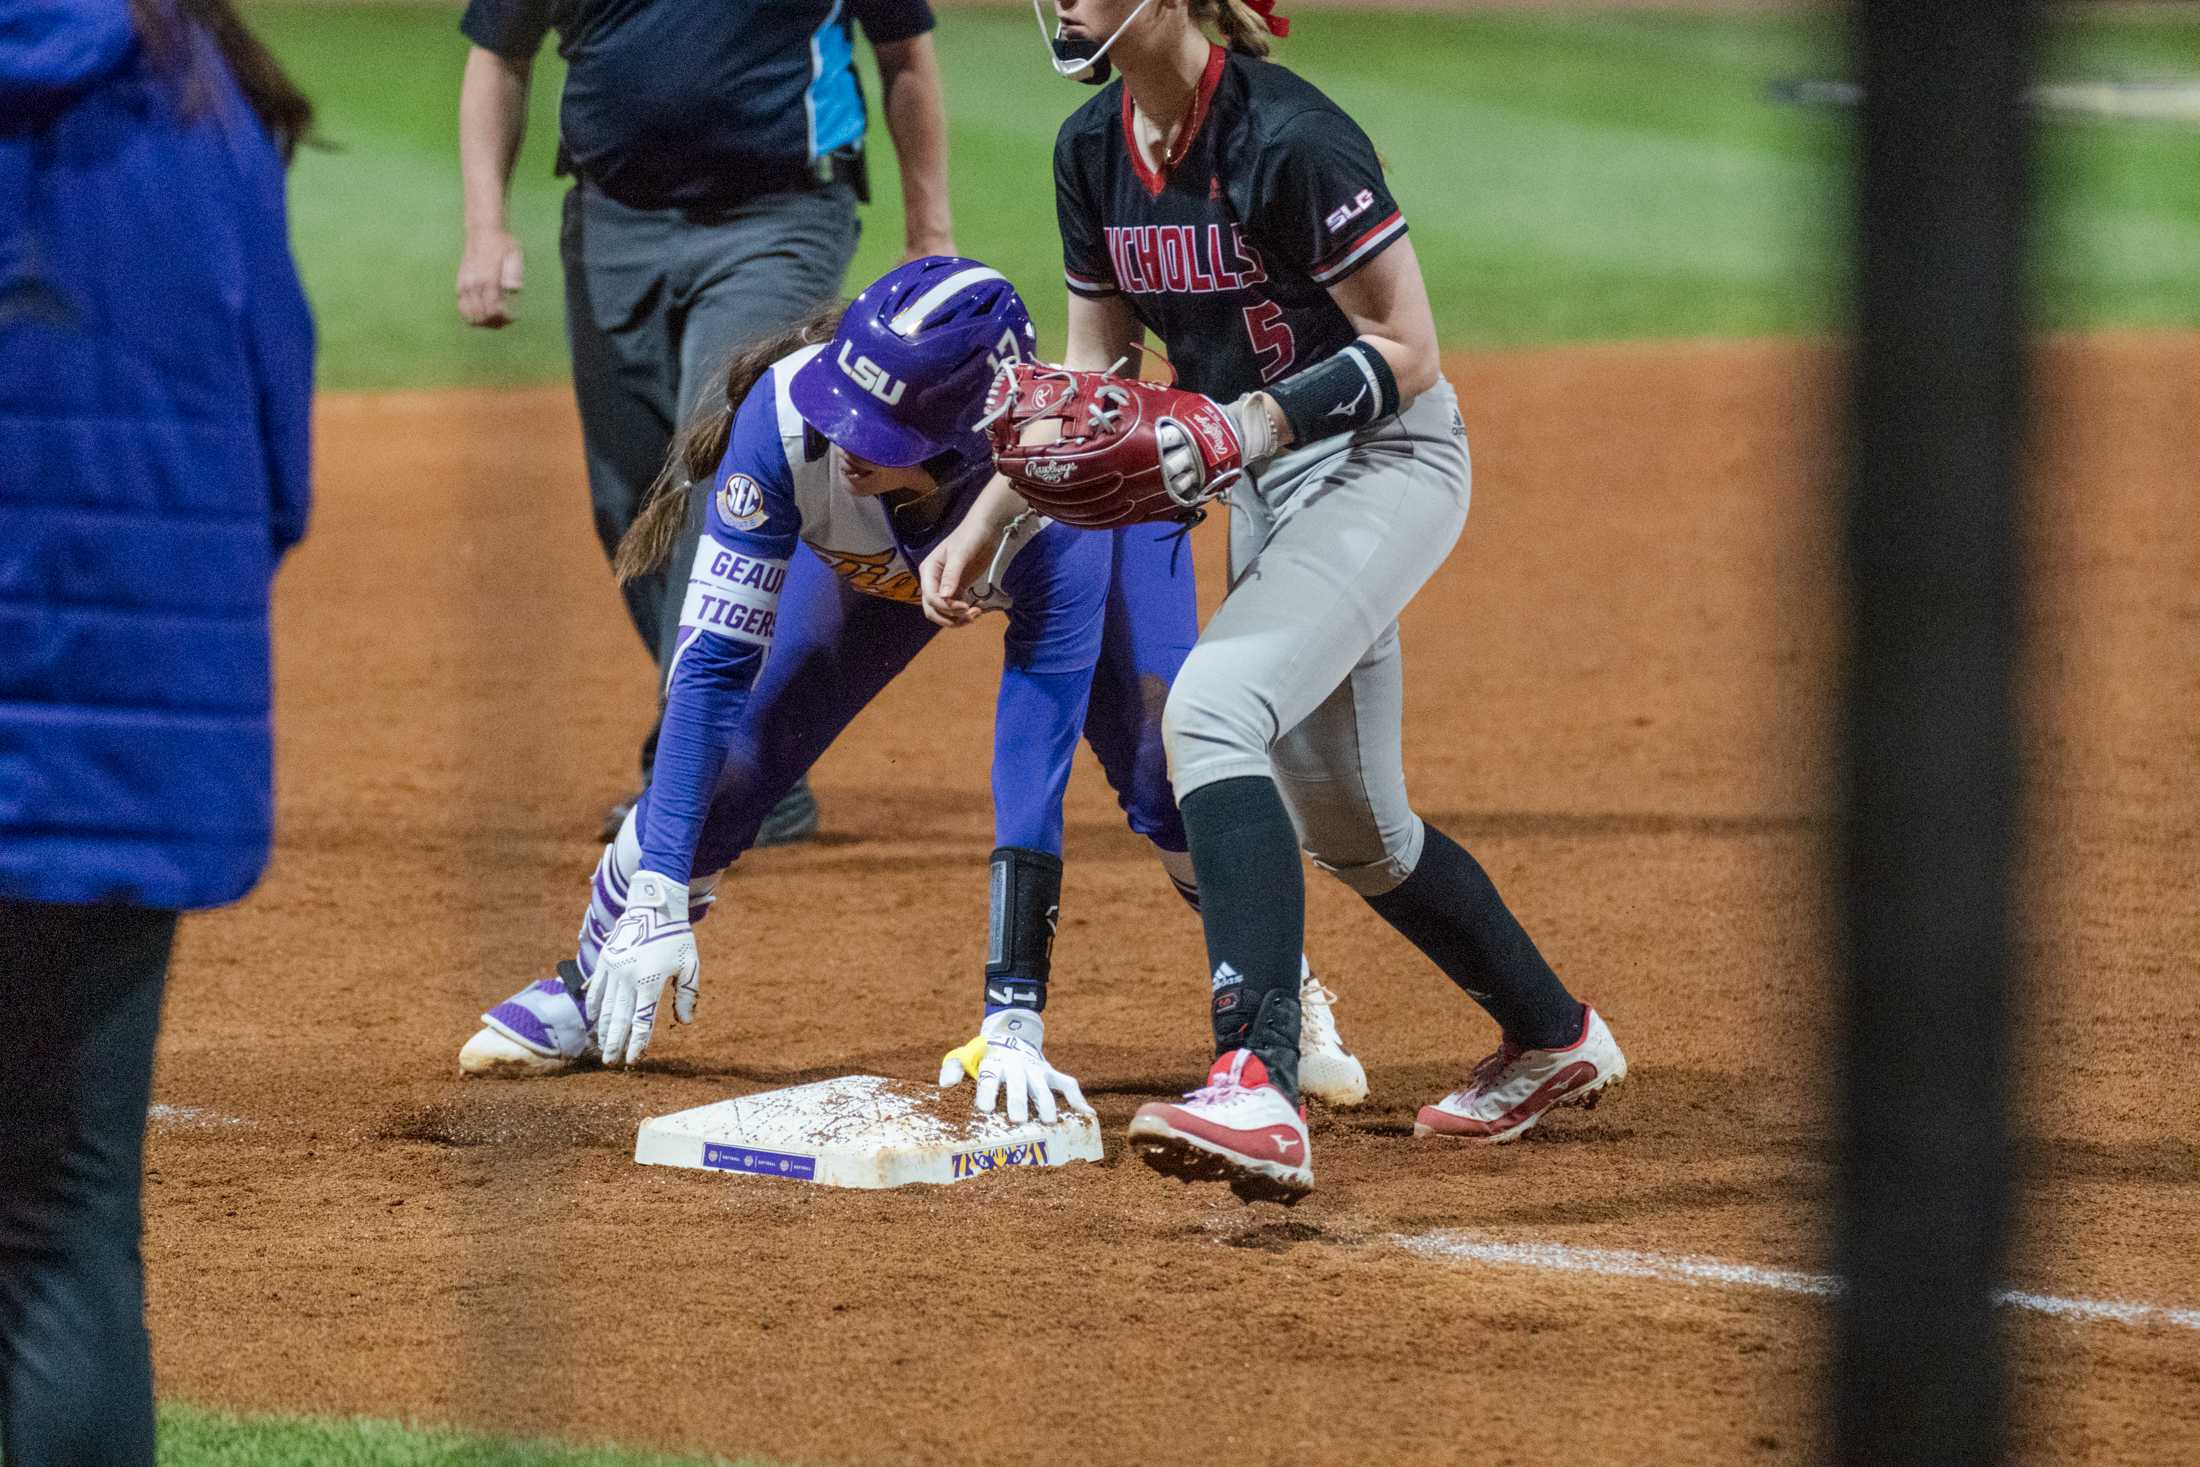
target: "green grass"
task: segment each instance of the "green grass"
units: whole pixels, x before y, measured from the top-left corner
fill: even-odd
[[[766,1467],[754,1458],[731,1464],[724,1458],[678,1457],[605,1448],[589,1448],[488,1437],[372,1419],[319,1419],[290,1416],[241,1416],[170,1403],[159,1410],[159,1467],[425,1467]]]
[[[2200,323],[2200,167],[2200,130],[2157,123],[2106,123],[2071,120],[2043,128],[2039,178],[2046,202],[2039,223],[2039,270],[2044,316],[2050,325],[2070,327],[2100,324],[2193,326]],[[2043,68],[2050,79],[2191,80],[2200,76],[2200,16],[2173,22],[2102,22],[2063,28],[2052,36]]]
[[[1415,16],[1328,12],[1306,16],[1282,55],[1352,111],[1386,154],[1449,344],[1473,346],[1642,337],[1761,335],[1823,330],[1836,322],[1845,237],[1849,114],[1782,107],[1765,100],[1772,79],[1843,74],[1842,32],[1824,18],[1653,15]],[[451,302],[460,231],[454,112],[464,50],[454,11],[440,7],[252,4],[250,17],[317,100],[333,151],[307,153],[294,174],[295,243],[323,325],[322,383],[334,387],[547,381],[565,373],[556,243],[561,184],[550,177],[561,66],[548,48],[538,63],[528,143],[515,179],[513,212],[530,264],[520,323],[500,333],[464,329]],[[2200,324],[2200,176],[2190,127],[2071,120],[2043,128],[2040,294],[2043,319],[2055,326]],[[1046,71],[1026,12],[949,10],[940,31],[953,131],[952,170],[958,243],[1022,281],[1051,340],[1062,311],[1048,156],[1055,127],[1083,94]],[[2052,38],[2051,75],[2190,76],[2200,69],[2200,17],[2190,21],[2070,20]],[[901,229],[892,148],[874,131],[877,194],[851,281],[867,280],[897,257]]]

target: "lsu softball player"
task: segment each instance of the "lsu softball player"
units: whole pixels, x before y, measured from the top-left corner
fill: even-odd
[[[1205,1085],[1178,1103],[1142,1106],[1128,1134],[1148,1163],[1179,1178],[1228,1180],[1242,1196],[1292,1200],[1313,1184],[1297,1062],[1304,893],[1298,847],[1355,891],[1498,1021],[1503,1039],[1460,1088],[1420,1110],[1415,1132],[1500,1142],[1520,1135],[1557,1103],[1592,1101],[1627,1065],[1602,1017],[1570,996],[1472,856],[1410,809],[1401,764],[1402,682],[1397,617],[1452,549],[1467,516],[1470,471],[1464,424],[1440,365],[1431,311],[1405,223],[1367,136],[1319,90],[1264,57],[1288,25],[1267,0],[1056,0],[1055,69],[1093,83],[1123,74],[1066,120],[1053,162],[1069,295],[1068,370],[1025,363],[1006,370],[988,405],[1001,481],[922,566],[929,614],[950,625],[974,614],[967,592],[995,535],[1028,504],[1071,524],[1112,525],[1171,515],[1226,492],[1231,504],[1230,591],[1177,677],[1163,719],[1169,765],[1203,900],[1217,1058]],[[1181,387],[1130,384],[1102,375],[1150,330],[1168,347]]]
[[[932,257],[898,267],[837,310],[743,354],[729,369],[725,412],[704,420],[677,446],[659,495],[620,551],[622,574],[648,569],[678,530],[679,487],[708,475],[714,489],[682,616],[651,787],[599,860],[574,960],[490,1010],[460,1056],[467,1074],[531,1074],[565,1070],[592,1056],[630,1066],[646,1053],[667,988],[679,1022],[692,1022],[700,967],[691,929],[716,899],[719,879],[787,789],[936,632],[919,609],[915,565],[959,520],[992,472],[989,444],[971,426],[997,368],[1031,353],[1036,335],[1020,297],[1000,273],[968,259]],[[1169,685],[1197,633],[1189,557],[1156,525],[1098,537],[1033,520],[994,559],[992,604],[1008,611],[993,768],[997,839],[980,1037],[943,1060],[941,1085],[976,1078],[978,1107],[1055,1118],[1054,1090],[1083,1108],[1077,1082],[1045,1061],[1042,1020],[1061,877],[1062,799],[1080,730],[1098,755],[1134,830],[1149,837],[1188,901],[1198,901],[1146,688]],[[1345,1104],[1365,1096],[1365,1076],[1331,1028],[1313,1034],[1323,1094]],[[1308,970],[1304,984],[1318,1005],[1333,999]]]

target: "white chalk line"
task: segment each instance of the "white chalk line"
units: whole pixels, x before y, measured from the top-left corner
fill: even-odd
[[[1693,1286],[1712,1285],[1829,1297],[1841,1291],[1837,1276],[1698,1257],[1625,1250],[1587,1248],[1561,1244],[1504,1242],[1454,1230],[1412,1235],[1392,1235],[1391,1241],[1420,1257],[1500,1266],[1649,1280]],[[2136,1326],[2159,1324],[2200,1332],[2200,1308],[2183,1308],[2127,1301],[2051,1295],[2006,1288],[1995,1295],[2001,1305],[2083,1322],[2110,1322]]]
[[[152,1124],[173,1129],[202,1129],[249,1126],[250,1122],[242,1118],[227,1115],[196,1106],[154,1103],[149,1107],[148,1118]]]

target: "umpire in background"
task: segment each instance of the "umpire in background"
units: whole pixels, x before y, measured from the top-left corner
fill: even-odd
[[[223,0],[6,0],[0,31],[0,1006],[11,1036],[0,1052],[0,1447],[8,1467],[152,1467],[155,1419],[139,1246],[143,1140],[163,988],[179,911],[235,901],[255,883],[269,855],[272,817],[268,592],[278,561],[306,528],[313,328],[287,243],[283,165],[312,111]]]
[[[466,241],[457,279],[459,311],[472,326],[504,326],[523,278],[521,245],[506,226],[506,192],[524,131],[532,60],[553,25],[569,70],[561,103],[558,173],[573,177],[560,228],[568,336],[597,534],[608,556],[633,520],[674,436],[735,346],[788,324],[838,293],[859,236],[856,204],[867,201],[865,100],[854,65],[852,27],[859,21],[880,65],[885,119],[901,167],[907,257],[954,253],[948,198],[944,105],[927,0],[471,0],[460,27],[471,42],[459,108]],[[664,572],[633,581],[623,590],[631,620],[662,669],[672,651],[704,501],[696,495],[684,537]],[[806,838],[817,828],[817,807],[806,782],[793,790],[759,834],[759,846]],[[614,835],[630,799],[608,812],[603,838]],[[645,780],[654,754],[655,730],[641,751]]]

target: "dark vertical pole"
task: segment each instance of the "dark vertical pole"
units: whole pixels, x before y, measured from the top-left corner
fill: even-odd
[[[1857,338],[1848,541],[1851,604],[1839,903],[1847,967],[1839,1258],[1848,1286],[1840,1306],[1834,1391],[1836,1455],[1856,1467],[1969,1467],[2001,1458],[2006,1392],[1993,1293],[2001,1278],[2009,1200],[2006,1118],[2011,904],[2017,799],[2018,465],[2026,380],[2023,305],[2029,134],[2025,102],[2037,18],[2029,0],[1859,0],[1853,13],[1863,88]]]

